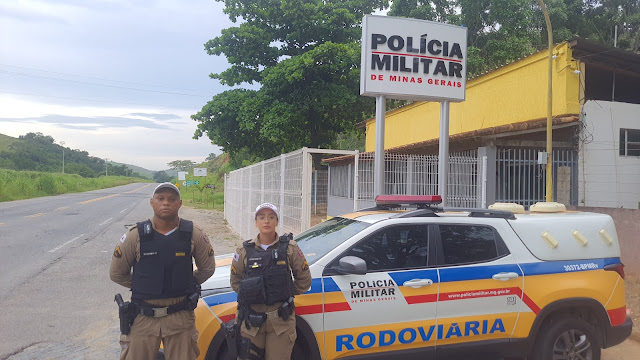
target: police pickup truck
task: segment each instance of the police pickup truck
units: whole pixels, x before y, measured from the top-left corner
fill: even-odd
[[[561,359],[600,359],[601,349],[619,344],[631,334],[632,323],[626,311],[624,273],[616,231],[611,217],[600,214],[568,211],[554,203],[538,203],[525,213],[521,206],[508,205],[510,212],[497,205],[492,209],[441,209],[439,196],[378,196],[376,207],[329,219],[298,235],[295,240],[304,252],[313,276],[311,289],[295,298],[298,336],[291,359],[448,359],[467,354],[476,359],[483,357],[526,357],[536,360]],[[218,267],[214,276],[203,285],[203,295],[196,310],[196,322],[199,333],[200,359],[224,359],[228,358],[222,325],[235,320],[237,294],[229,288],[229,265]],[[408,210],[395,210],[409,206],[416,208]]]

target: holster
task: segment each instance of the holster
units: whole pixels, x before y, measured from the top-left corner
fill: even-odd
[[[194,310],[197,306],[200,295],[200,292],[195,292],[187,297],[185,300],[185,310]]]
[[[248,316],[248,320],[251,326],[260,328],[264,323],[265,322],[267,317],[265,313],[262,313],[256,312],[250,309]]]
[[[222,324],[222,329],[224,333],[229,353],[228,354],[228,358],[234,360],[238,358],[238,349],[240,337],[240,332],[239,323],[235,322],[231,322]]]
[[[265,350],[256,346],[252,343],[250,339],[243,337],[238,334],[239,341],[238,350],[238,358],[245,360],[264,360],[265,354]]]
[[[284,302],[282,306],[278,309],[278,314],[282,319],[286,321],[290,315],[294,313],[295,308],[294,301],[294,297],[290,297],[287,302]]]
[[[120,330],[123,335],[127,335],[130,333],[131,325],[133,322],[134,317],[132,317],[132,312],[131,310],[133,306],[129,301],[124,302],[120,294],[116,294],[114,299],[118,306],[119,314],[120,326]]]

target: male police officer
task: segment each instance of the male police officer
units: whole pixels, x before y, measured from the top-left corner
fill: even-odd
[[[195,325],[195,318],[193,310],[196,307],[199,295],[199,286],[215,272],[215,259],[213,250],[205,233],[190,221],[178,218],[178,212],[182,204],[179,189],[171,183],[162,183],[155,188],[150,201],[154,214],[152,219],[139,223],[128,231],[120,240],[113,254],[110,271],[110,276],[113,281],[132,290],[132,304],[134,321],[130,331],[130,344],[126,335],[121,336],[121,359],[133,359],[137,360],[156,359],[161,339],[163,344],[166,358],[171,360],[178,359],[193,360],[200,354],[197,345],[198,334]],[[198,270],[193,270],[192,258],[194,259]]]
[[[296,336],[293,296],[307,291],[311,284],[311,274],[303,253],[296,243],[289,235],[278,237],[276,230],[278,223],[277,207],[269,203],[264,203],[255,209],[255,223],[260,233],[254,239],[245,241],[242,247],[237,249],[232,262],[230,283],[234,291],[238,292],[238,314],[237,318],[240,328],[240,343],[238,347],[238,358],[245,359],[283,360],[290,358]]]

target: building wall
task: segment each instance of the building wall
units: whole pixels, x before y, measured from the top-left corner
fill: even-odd
[[[640,204],[640,157],[619,156],[620,128],[640,129],[640,105],[624,103],[601,101],[586,101],[583,110],[583,120],[584,126],[580,137],[579,172],[579,204],[584,206],[638,209]]]
[[[546,117],[547,107],[548,52],[545,50],[467,82],[466,101],[459,103],[450,103],[450,135],[491,127]],[[437,138],[439,137],[440,102],[417,102],[388,112],[385,121],[385,149],[391,148]],[[554,53],[558,56],[553,61],[553,115],[579,114],[579,75],[573,71],[580,68],[580,64],[571,58],[571,50],[566,42],[555,46]],[[375,151],[375,119],[369,119],[366,124],[366,151]]]

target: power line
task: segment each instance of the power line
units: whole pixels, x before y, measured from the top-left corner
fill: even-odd
[[[70,97],[65,97],[50,95],[35,94],[29,93],[25,93],[6,91],[0,90],[0,93],[5,93],[21,95],[40,97],[48,97],[61,99],[74,100],[86,101],[93,102],[102,102],[120,104],[126,104],[142,106],[148,106],[170,108],[174,108],[193,109],[193,107],[177,106],[162,105],[150,104],[143,104],[131,102],[114,101],[106,100],[89,99]]]
[[[32,68],[5,64],[0,63],[0,66],[3,66],[28,70],[44,72],[54,74],[70,76],[80,77],[98,80],[123,83],[137,85],[153,87],[169,89],[172,89],[197,92],[201,90],[188,89],[184,88],[173,88],[161,85],[150,84],[119,80],[114,80],[97,77],[82,75],[59,72],[52,71]]]
[[[57,78],[43,75],[29,74],[25,73],[13,72],[5,70],[0,70],[0,73],[4,73],[8,74],[24,76],[38,78],[50,79],[85,84],[100,86],[132,90],[148,92],[167,94],[186,96],[198,97],[207,96],[205,95],[200,95],[171,92],[165,91],[144,89],[113,85],[95,83],[77,80],[65,79]]]

